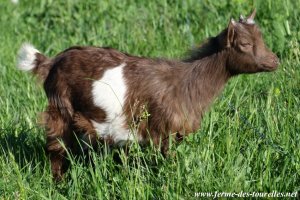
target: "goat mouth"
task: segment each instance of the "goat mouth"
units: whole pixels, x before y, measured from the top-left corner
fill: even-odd
[[[278,64],[272,66],[268,65],[263,65],[265,64],[261,65],[262,70],[267,72],[271,72],[276,70],[278,68]]]
[[[265,71],[271,72],[276,70],[278,67],[278,66],[280,63],[279,59],[276,57],[277,58],[273,58],[272,61],[268,62],[262,62],[261,64],[261,68]]]

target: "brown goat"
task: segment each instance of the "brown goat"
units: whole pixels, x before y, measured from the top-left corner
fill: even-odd
[[[279,61],[276,55],[266,48],[261,33],[254,21],[255,10],[250,16],[245,19],[241,17],[239,21],[230,20],[228,27],[215,37],[208,40],[204,45],[193,51],[188,59],[180,61],[161,59],[153,59],[133,56],[123,53],[111,48],[85,47],[72,47],[60,53],[55,57],[50,59],[38,52],[33,46],[26,44],[19,51],[19,69],[30,70],[44,81],[44,87],[49,103],[45,116],[47,135],[47,149],[50,156],[53,175],[57,179],[61,178],[65,161],[66,152],[62,144],[71,151],[75,151],[76,137],[92,143],[98,140],[107,142],[112,145],[123,145],[135,139],[142,144],[147,144],[151,139],[156,146],[160,144],[164,153],[168,150],[168,139],[181,140],[182,137],[199,129],[202,116],[214,97],[218,94],[230,77],[240,74],[272,71],[277,68]]]

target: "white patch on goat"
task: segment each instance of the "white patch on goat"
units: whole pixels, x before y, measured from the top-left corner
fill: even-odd
[[[106,122],[102,123],[99,123],[92,120],[93,125],[97,131],[98,136],[105,139],[111,137],[115,144],[122,145],[127,141],[135,139],[129,130],[124,127],[126,122],[125,117],[123,114],[123,107],[125,99],[125,94],[127,89],[123,75],[123,69],[126,64],[124,63],[114,68],[107,70],[101,79],[93,83],[92,90],[93,99],[95,105],[102,109],[106,112]]]
[[[28,71],[33,69],[35,66],[36,53],[38,53],[40,52],[31,45],[31,44],[26,43],[22,45],[18,53],[17,64],[18,62],[17,67],[21,70]]]

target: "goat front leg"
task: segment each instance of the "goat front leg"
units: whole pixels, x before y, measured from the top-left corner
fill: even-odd
[[[169,136],[163,136],[157,133],[159,132],[155,131],[151,131],[151,136],[154,147],[159,150],[164,157],[167,157],[169,152]]]
[[[173,134],[171,134],[165,138],[161,141],[161,153],[162,153],[164,157],[174,157],[176,153],[177,152],[170,152],[170,140],[172,140],[171,142],[174,144],[180,143],[183,139],[185,137],[178,132],[177,132]]]

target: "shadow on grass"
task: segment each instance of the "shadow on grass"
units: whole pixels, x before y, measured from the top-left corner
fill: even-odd
[[[123,149],[108,147],[100,143],[97,143],[96,147],[80,153],[76,153],[68,156],[68,159],[71,160],[71,164],[68,168],[61,184],[57,184],[57,190],[60,194],[67,195],[69,190],[66,183],[72,183],[76,177],[71,177],[72,173],[77,173],[77,171],[82,171],[78,174],[84,173],[84,178],[91,180],[96,174],[101,173],[101,177],[99,181],[103,180],[112,185],[116,183],[112,178],[113,174],[117,174],[119,176],[127,177],[130,171],[143,170],[145,174],[149,173],[158,175],[159,167],[163,162],[164,160],[161,154],[151,148],[143,148],[139,146],[131,147],[128,152]],[[35,168],[34,166],[43,166],[49,169],[49,173],[51,173],[49,159],[45,151],[45,143],[43,130],[34,130],[23,128],[9,128],[7,129],[0,129],[0,155],[4,158],[5,162],[13,162],[17,164],[19,169],[28,169],[28,165],[33,166],[30,170],[39,177],[41,175],[39,171],[44,169],[40,167]],[[106,171],[109,169],[107,174],[102,172]]]
[[[44,146],[45,148],[45,143],[42,137],[37,137],[36,134],[33,134],[34,131],[29,129],[25,130],[17,131],[12,128],[7,129],[0,129],[0,151],[2,156],[7,159],[14,159],[17,164],[22,168],[30,162],[34,164],[45,164],[46,159],[45,151]],[[42,134],[41,131],[38,132]]]
[[[85,151],[74,152],[68,155],[68,158],[81,163],[85,166],[91,166],[95,169],[95,163],[101,160],[110,163],[110,167],[113,167],[115,169],[123,168],[125,164],[133,168],[136,167],[137,162],[139,166],[142,166],[155,169],[161,162],[165,161],[165,157],[162,155],[158,149],[151,145],[147,146],[142,146],[137,143],[132,144],[132,143],[121,147],[119,146],[114,146],[105,144],[101,141],[97,141],[93,146],[89,146],[89,148],[84,150]],[[77,149],[83,149],[82,146]],[[83,145],[81,142],[79,145]]]

